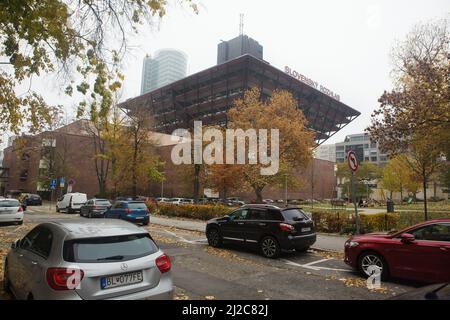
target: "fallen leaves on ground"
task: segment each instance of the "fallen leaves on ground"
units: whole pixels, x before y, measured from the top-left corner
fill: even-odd
[[[327,251],[315,250],[310,250],[314,253],[321,256],[322,257],[328,259],[332,259],[343,260],[344,258],[344,253],[338,252]]]
[[[248,264],[254,264],[254,262],[250,260],[240,257],[237,255],[227,250],[223,249],[216,248],[208,246],[203,250],[206,252],[210,254],[215,255],[220,257],[237,261],[242,262]]]
[[[326,277],[328,278],[325,280],[331,279],[340,281],[347,287],[367,288],[369,291],[381,293],[386,294],[395,294],[392,290],[382,286],[379,288],[368,288],[367,283],[367,279],[350,277],[337,278],[334,276],[330,277]]]
[[[10,295],[3,290],[3,283],[4,263],[6,256],[10,249],[12,242],[25,236],[35,225],[33,224],[24,224],[20,226],[16,225],[6,226],[0,226],[0,300],[8,300],[12,298]]]

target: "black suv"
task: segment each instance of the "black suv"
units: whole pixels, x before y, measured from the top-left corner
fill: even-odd
[[[223,242],[228,242],[241,243],[247,245],[257,245],[264,256],[268,258],[277,258],[282,250],[290,250],[294,249],[301,252],[306,251],[316,241],[316,237],[313,221],[299,208],[282,208],[272,205],[254,204],[243,206],[235,210],[225,217],[212,219],[208,221],[206,228],[206,235],[210,246],[217,247],[221,246]]]

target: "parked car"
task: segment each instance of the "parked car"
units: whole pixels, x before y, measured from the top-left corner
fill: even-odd
[[[158,197],[160,198],[156,198],[156,200],[159,204],[160,202],[162,203],[166,203],[170,202],[170,198]]]
[[[58,199],[56,206],[56,211],[59,212],[63,209],[66,213],[71,214],[76,212],[80,212],[81,208],[81,206],[85,204],[87,201],[87,195],[83,193],[67,193]]]
[[[179,205],[183,204],[183,198],[172,198],[170,199],[169,199],[168,203],[170,204]]]
[[[81,219],[72,220],[65,222],[51,222],[40,224],[30,231],[23,239],[17,240],[11,245],[11,249],[6,257],[4,268],[4,287],[18,299],[80,300],[97,299],[171,299],[173,295],[173,285],[170,272],[171,264],[169,257],[162,252],[155,243],[149,233],[134,225],[123,221],[105,219],[100,221]]]
[[[390,300],[446,300],[450,300],[450,283],[442,283],[430,285],[413,290],[396,296],[391,298]]]
[[[91,218],[98,217],[103,217],[105,212],[112,206],[108,199],[98,199],[94,198],[87,201],[80,209],[80,216]]]
[[[271,204],[274,203],[274,200],[270,199],[263,199],[263,203],[267,204]]]
[[[294,249],[300,252],[306,251],[316,240],[316,235],[313,222],[300,208],[281,208],[272,205],[256,204],[254,205],[247,205],[235,210],[225,217],[212,219],[208,221],[206,228],[206,234],[209,245],[216,247],[221,246],[223,242],[230,242],[239,243],[245,245],[256,245],[264,256],[268,258],[277,258],[282,250],[290,250]]]
[[[345,262],[349,265],[358,270],[366,277],[370,276],[374,266],[380,268],[382,279],[386,279],[390,276],[428,283],[450,282],[450,219],[428,221],[405,229],[401,231],[390,233],[376,233],[354,236],[348,239],[345,244]]]
[[[150,220],[150,213],[145,203],[141,201],[118,201],[110,208],[105,212],[104,216],[105,218],[120,219],[135,223],[141,223],[144,225],[148,225]]]
[[[28,194],[23,198],[22,203],[25,204],[27,206],[34,206],[32,205],[41,206],[42,204],[42,198],[37,194]]]
[[[182,204],[194,204],[194,199],[192,199],[182,198],[181,203]]]
[[[24,212],[22,205],[17,199],[0,199],[0,223],[15,223],[20,225],[23,224]]]

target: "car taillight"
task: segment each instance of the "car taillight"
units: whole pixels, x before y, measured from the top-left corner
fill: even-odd
[[[18,210],[18,212],[23,212],[23,208],[21,207],[19,207]]]
[[[283,231],[288,231],[286,232],[294,231],[295,229],[292,225],[284,223],[280,223],[279,226],[282,232]]]
[[[80,269],[66,268],[48,268],[46,274],[47,282],[50,287],[55,290],[72,290],[77,288],[81,282],[84,276],[84,272]]]
[[[161,273],[165,273],[169,271],[171,268],[171,262],[169,256],[168,256],[165,254],[162,255],[156,259],[156,264],[159,269]]]
[[[126,207],[125,212],[127,215],[131,214],[131,209],[127,208]]]

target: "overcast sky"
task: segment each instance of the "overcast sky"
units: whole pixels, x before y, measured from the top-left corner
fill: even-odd
[[[229,40],[239,34],[239,13],[245,13],[244,33],[258,41],[264,48],[264,59],[282,71],[286,65],[339,94],[342,102],[361,112],[361,116],[325,143],[333,143],[342,141],[345,135],[362,132],[370,122],[370,115],[377,106],[377,101],[383,90],[391,88],[389,52],[397,39],[403,39],[416,23],[450,16],[450,0],[389,0],[377,1],[347,0],[317,0],[311,1],[284,0],[201,0],[199,14],[195,15],[188,9],[175,4],[168,7],[168,14],[156,27],[143,30],[132,42],[134,49],[127,59],[124,72],[126,78],[122,100],[139,95],[142,67],[142,60],[144,56],[162,48],[176,48],[188,53],[188,74],[192,74],[215,65],[217,57],[217,44],[222,40]],[[51,80],[32,85],[53,103],[64,104],[70,109],[73,103],[58,90],[62,90]]]

